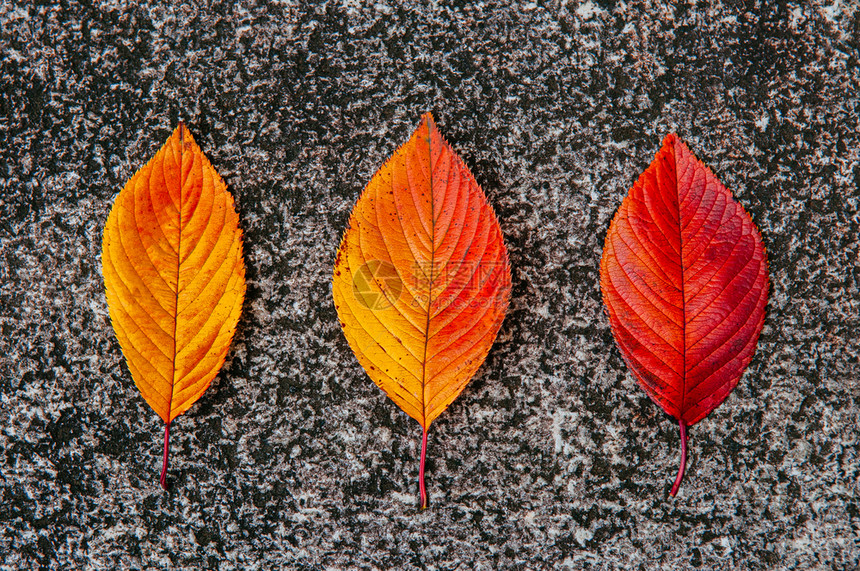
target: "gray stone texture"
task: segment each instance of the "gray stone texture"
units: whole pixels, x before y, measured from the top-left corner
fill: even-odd
[[[407,5],[345,1],[315,5],[299,2],[204,2],[130,7],[127,2],[4,2],[0,8],[0,543],[0,569],[856,569],[860,564],[858,418],[860,414],[858,211],[860,176],[860,10],[854,1],[685,3],[612,1]],[[329,286],[336,249],[355,199],[375,171],[411,133],[423,111],[429,111],[481,183],[502,224],[513,269],[512,307],[484,367],[430,431],[427,480],[432,508],[416,509],[420,429],[366,378],[339,329]],[[608,223],[627,191],[670,131],[678,132],[745,206],[760,229],[769,254],[772,292],[757,353],[735,391],[720,408],[690,430],[690,467],[677,499],[667,497],[679,460],[678,428],[637,386],[614,343],[599,295],[599,260]],[[158,487],[163,425],[135,389],[109,321],[100,268],[101,233],[113,199],[127,179],[154,154],[183,118],[236,198],[244,233],[249,292],[234,344],[222,373],[199,402],[174,423],[169,493]]]

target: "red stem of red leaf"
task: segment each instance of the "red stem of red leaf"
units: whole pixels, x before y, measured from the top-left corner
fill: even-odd
[[[421,509],[427,509],[427,498],[424,480],[425,464],[427,441],[427,429],[423,427],[422,447],[421,451],[419,475],[419,483],[421,503]]]
[[[670,493],[673,498],[677,493],[684,475],[687,455],[687,439],[686,426],[683,420],[679,420],[681,443],[681,461],[678,473]]]
[[[165,491],[168,487],[166,479],[166,475],[168,466],[169,444],[169,436],[170,422],[167,422],[165,429],[164,445],[163,462],[163,466],[160,478],[160,484]]]

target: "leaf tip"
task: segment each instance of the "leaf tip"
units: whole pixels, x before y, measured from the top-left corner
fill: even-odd
[[[674,131],[666,135],[663,141],[663,146],[674,146],[677,142],[681,141],[680,137]]]
[[[430,130],[435,130],[436,128],[435,120],[431,112],[427,111],[428,112],[423,113],[421,117],[421,124],[426,123]]]

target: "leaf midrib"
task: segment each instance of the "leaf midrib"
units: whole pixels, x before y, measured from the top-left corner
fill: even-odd
[[[427,426],[426,380],[427,354],[430,336],[430,326],[432,302],[432,295],[434,278],[433,274],[434,270],[436,248],[435,239],[435,201],[433,193],[433,172],[434,168],[433,159],[432,120],[428,117],[427,122],[428,162],[429,196],[431,209],[430,216],[430,265],[428,285],[427,303],[424,336],[424,347],[421,365],[422,369],[421,378],[421,385],[422,427],[426,432]]]
[[[671,149],[673,164],[673,168],[675,183],[675,191],[677,200],[678,212],[678,216],[677,220],[678,226],[679,249],[680,284],[682,320],[682,329],[681,334],[682,346],[681,350],[682,362],[682,384],[681,401],[679,411],[679,421],[683,422],[683,417],[686,411],[685,409],[687,388],[687,374],[686,355],[687,347],[686,328],[687,322],[686,299],[686,285],[685,281],[683,228],[682,219],[681,196],[679,184],[678,169],[678,161],[675,140],[673,140]]]
[[[172,420],[172,404],[175,396],[176,380],[177,342],[178,322],[179,318],[180,272],[182,260],[182,223],[183,191],[184,187],[183,180],[184,124],[181,120],[178,127],[179,133],[179,188],[178,229],[177,255],[176,262],[176,278],[175,299],[173,320],[174,324],[171,385],[171,395],[168,403],[167,418],[168,425]]]

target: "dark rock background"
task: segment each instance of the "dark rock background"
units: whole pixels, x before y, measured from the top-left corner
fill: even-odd
[[[688,3],[588,1],[407,7],[392,3],[211,2],[126,8],[124,2],[4,2],[0,15],[0,569],[795,569],[856,569],[860,564],[858,422],[860,418],[858,220],[860,173],[860,11],[853,1]],[[344,341],[331,299],[330,277],[338,241],[361,189],[428,109],[481,183],[502,222],[513,268],[513,307],[483,369],[431,430],[427,477],[432,509],[416,510],[420,429],[369,381]],[[679,133],[746,207],[761,230],[769,253],[773,289],[757,354],[732,397],[691,431],[691,464],[678,498],[667,498],[680,456],[676,425],[641,393],[614,345],[599,295],[598,268],[605,231],[622,198],[671,130]],[[235,196],[246,238],[248,298],[228,363],[202,400],[174,423],[169,494],[158,485],[163,426],[135,389],[109,322],[100,269],[101,233],[112,201],[128,177],[159,148],[183,118]]]

